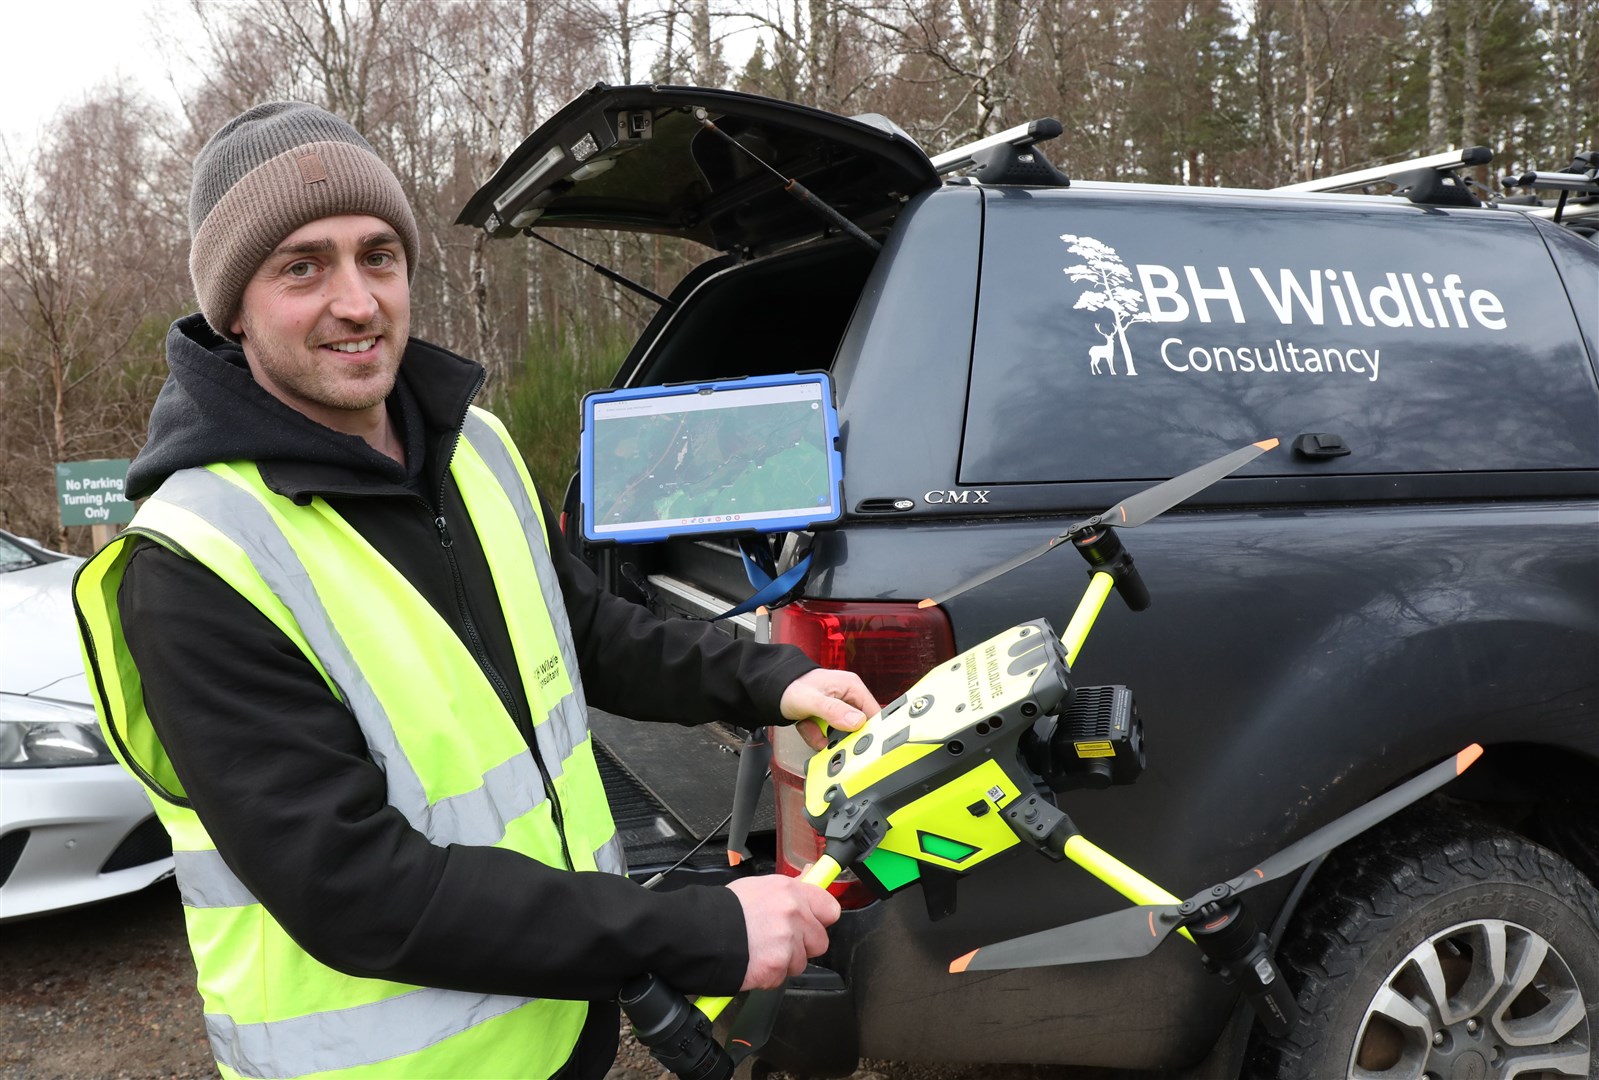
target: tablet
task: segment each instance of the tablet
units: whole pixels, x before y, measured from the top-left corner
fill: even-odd
[[[837,448],[838,424],[829,377],[818,372],[614,390],[589,394],[584,401],[580,470],[584,536],[591,541],[643,542],[690,534],[791,531],[837,521],[842,515],[842,462]]]

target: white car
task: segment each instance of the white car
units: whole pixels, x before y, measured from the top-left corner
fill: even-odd
[[[83,559],[48,551],[0,530],[0,922],[59,910],[134,892],[173,874],[170,844],[141,785],[116,763],[99,734],[81,656],[71,598],[72,577]]]

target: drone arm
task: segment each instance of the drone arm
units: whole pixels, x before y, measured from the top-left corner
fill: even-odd
[[[1181,903],[1181,900],[1135,870],[1088,840],[1079,833],[1067,839],[1064,848],[1065,856],[1095,877],[1137,905],[1160,905]],[[1179,928],[1177,932],[1193,941],[1187,929]]]
[[[800,876],[800,880],[825,889],[842,873],[842,866],[838,860],[825,853]],[[714,1021],[734,999],[730,996],[703,996],[694,1000],[693,1005],[709,1020]]]
[[[807,868],[800,877],[801,881],[826,889],[835,881],[842,871],[842,864],[834,855],[824,853],[818,861]]]
[[[1068,815],[1035,793],[1014,800],[1002,809],[1002,816],[1021,839],[1038,847],[1055,858],[1064,856],[1136,905],[1174,905],[1182,903],[1180,899],[1082,836]],[[1192,940],[1186,929],[1179,929],[1180,933]]]
[[[1070,621],[1060,637],[1066,649],[1067,667],[1074,667],[1077,656],[1102,609],[1115,582],[1113,575],[1106,571],[1097,571],[1092,575],[1090,583]]]

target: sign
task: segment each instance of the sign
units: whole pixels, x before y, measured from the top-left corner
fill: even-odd
[[[63,526],[99,526],[127,523],[133,518],[136,506],[124,497],[124,487],[130,459],[97,460],[57,463],[55,469],[61,522]]]
[[[1267,324],[1271,329],[1253,331],[1256,336],[1186,346],[1183,336],[1167,336],[1159,344],[1160,361],[1172,372],[1291,376],[1354,377],[1375,384],[1384,370],[1382,351],[1363,336],[1365,328],[1385,327],[1412,330],[1507,330],[1509,320],[1502,300],[1488,288],[1470,288],[1461,273],[1446,273],[1443,265],[1405,270],[1271,267],[1183,264],[1181,277],[1173,265],[1142,263],[1127,266],[1114,248],[1094,237],[1065,234],[1059,238],[1081,262],[1062,268],[1070,281],[1084,285],[1072,309],[1104,314],[1110,328],[1092,323],[1104,343],[1088,346],[1089,373],[1117,375],[1118,358],[1125,376],[1138,375],[1128,331],[1135,324],[1163,323],[1210,324]],[[1299,330],[1310,333],[1309,340],[1293,337]]]

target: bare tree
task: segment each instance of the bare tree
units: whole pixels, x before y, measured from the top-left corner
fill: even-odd
[[[1592,90],[1599,82],[1599,4],[1592,0],[1547,0],[1538,15],[1548,40],[1547,75],[1551,84],[1548,89],[1551,105],[1547,140],[1553,158],[1568,158],[1573,152],[1599,149],[1599,95]]]
[[[693,79],[698,85],[710,87],[721,86],[726,76],[726,66],[722,59],[720,46],[713,35],[709,0],[693,0],[691,12],[691,25],[694,61]]]
[[[1461,127],[1460,146],[1472,146],[1482,137],[1479,128],[1481,65],[1482,12],[1479,3],[1466,4],[1463,51],[1463,67],[1461,83]],[[1478,180],[1485,179],[1480,174]]]
[[[681,4],[682,0],[667,0],[664,10],[658,19],[658,25],[662,26],[664,39],[651,78],[654,83],[671,83],[678,68],[677,58],[674,51],[674,41],[678,19],[682,13]]]
[[[1012,90],[1011,68],[1021,47],[1018,30],[1019,3],[1000,1],[980,13],[974,10],[968,18],[975,18],[980,31],[981,46],[978,52],[977,65],[979,72],[977,95],[978,115],[974,133],[980,135],[1009,126]],[[975,8],[968,0],[963,0],[962,8]]]
[[[1303,96],[1298,117],[1299,135],[1295,148],[1295,175],[1301,179],[1308,179],[1314,176],[1317,166],[1314,139],[1314,117],[1316,112],[1317,86],[1315,55],[1309,15],[1310,0],[1294,0],[1301,48],[1301,76],[1303,83]]]
[[[0,170],[0,202],[7,222],[0,232],[0,298],[5,333],[0,349],[0,379],[7,405],[3,440],[7,466],[0,470],[0,517],[35,535],[46,534],[55,518],[53,463],[91,458],[131,456],[136,450],[161,372],[160,347],[166,323],[180,311],[188,288],[181,247],[183,213],[171,159],[162,157],[151,134],[161,122],[156,111],[126,88],[117,85],[56,117],[50,138],[24,162],[8,156]],[[64,529],[58,535],[63,547],[70,541]]]
[[[1427,17],[1427,47],[1429,60],[1428,79],[1428,148],[1432,153],[1445,150],[1448,139],[1448,99],[1446,79],[1449,41],[1448,26],[1448,6],[1445,0],[1432,0],[1431,9]]]

